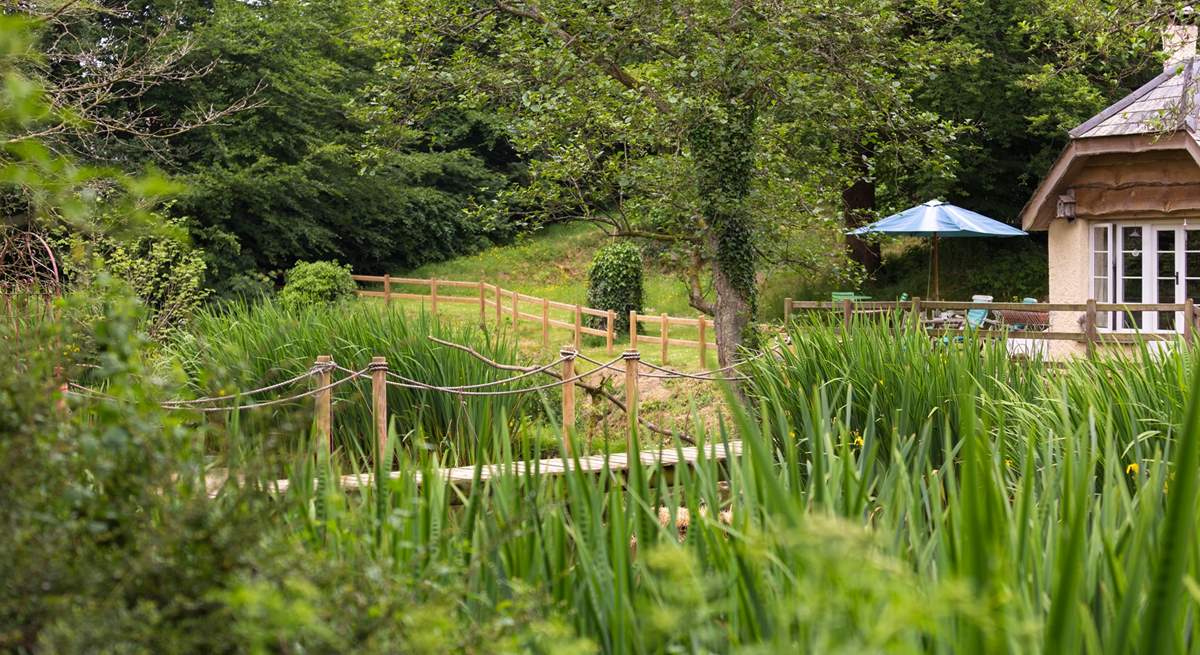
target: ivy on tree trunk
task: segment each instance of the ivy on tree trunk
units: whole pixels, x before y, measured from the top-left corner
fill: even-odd
[[[702,217],[708,226],[708,247],[714,253],[712,267],[716,298],[715,325],[720,365],[725,366],[733,362],[740,346],[754,346],[757,341],[753,325],[757,302],[755,254],[752,239],[753,235],[748,201],[754,166],[757,108],[754,102],[736,97],[726,100],[720,110],[702,115],[691,128],[689,138],[697,174],[696,179]]]

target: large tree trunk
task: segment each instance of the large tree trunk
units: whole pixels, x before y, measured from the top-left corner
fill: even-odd
[[[706,114],[699,116],[691,131],[690,140],[697,171],[697,188],[703,218],[707,225],[707,244],[710,249],[715,290],[717,298],[714,315],[719,361],[722,367],[735,363],[740,346],[757,346],[753,324],[756,308],[755,255],[748,199],[754,163],[757,106],[743,94],[733,94],[716,116]]]
[[[868,223],[871,216],[868,211],[874,209],[876,197],[874,183],[866,180],[858,180],[843,192],[843,203],[845,215],[845,224],[848,231]],[[873,273],[881,266],[882,258],[879,246],[855,236],[846,235],[846,243],[851,259],[863,266],[868,275]]]
[[[842,195],[846,229],[851,230],[868,223],[871,216],[869,212],[875,208],[876,198],[876,188],[874,182],[861,178],[843,191]],[[845,240],[851,259],[863,266],[867,274],[872,274],[881,266],[882,258],[878,244],[868,242],[858,237],[847,235]]]

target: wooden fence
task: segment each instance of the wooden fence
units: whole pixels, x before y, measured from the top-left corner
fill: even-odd
[[[1145,341],[1172,341],[1181,334],[1173,331],[1144,331],[1133,329],[1118,331],[1101,330],[1098,317],[1104,313],[1114,313],[1130,316],[1138,312],[1182,312],[1182,337],[1189,346],[1195,341],[1196,315],[1194,302],[1190,298],[1181,303],[1099,303],[1093,300],[1083,303],[1028,303],[932,301],[915,298],[910,301],[796,301],[787,297],[784,302],[785,323],[799,311],[840,313],[840,320],[848,331],[853,326],[855,316],[892,316],[900,320],[911,320],[914,327],[923,327],[932,334],[961,334],[966,329],[963,325],[947,328],[939,327],[938,313],[985,309],[990,317],[1004,317],[1006,312],[1020,315],[1043,314],[1048,327],[1051,312],[1067,312],[1082,315],[1079,331],[1065,331],[995,328],[971,329],[972,333],[985,337],[998,337],[1038,339],[1050,341],[1072,341],[1086,343],[1090,353],[1099,344],[1129,344]],[[1030,320],[1012,320],[1009,324],[1031,324]]]
[[[415,300],[429,303],[431,313],[436,314],[440,304],[452,303],[471,304],[478,306],[480,324],[494,320],[497,326],[508,320],[515,326],[522,321],[541,325],[543,346],[550,347],[550,329],[568,330],[572,333],[574,348],[580,349],[583,334],[605,338],[607,354],[613,355],[616,347],[616,312],[551,300],[526,294],[481,281],[466,281],[367,275],[352,275],[356,282],[383,285],[381,290],[360,289],[357,293],[362,297],[382,298],[386,304],[396,300]],[[644,315],[632,310],[629,314],[629,324],[657,330],[657,334],[629,330],[628,348],[636,351],[641,343],[657,344],[663,364],[669,363],[670,346],[698,348],[700,367],[706,366],[708,350],[716,347],[712,320],[703,316],[695,318],[671,316],[667,314]],[[670,336],[672,328],[696,328],[698,335],[696,339]],[[428,293],[395,292],[394,286],[428,287]],[[600,319],[605,328],[590,327],[584,317]]]

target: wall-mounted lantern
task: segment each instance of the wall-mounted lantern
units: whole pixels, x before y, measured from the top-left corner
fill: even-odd
[[[1064,218],[1071,222],[1076,219],[1076,198],[1074,189],[1068,189],[1066,193],[1060,195],[1057,202],[1057,218]]]

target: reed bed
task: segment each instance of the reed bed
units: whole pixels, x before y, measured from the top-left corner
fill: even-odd
[[[404,312],[360,302],[289,310],[271,301],[252,304],[240,303],[199,312],[188,333],[167,344],[167,360],[182,367],[190,383],[189,393],[198,397],[224,394],[283,381],[311,369],[317,355],[331,355],[336,363],[355,372],[364,369],[374,356],[386,357],[390,372],[429,384],[448,386],[476,384],[512,377],[513,373],[498,370],[468,354],[430,341],[430,336],[470,346],[496,362],[515,362],[520,355],[510,339],[466,324],[440,321],[422,312]],[[476,448],[474,437],[489,438],[501,430],[492,423],[503,416],[510,425],[539,415],[544,407],[537,394],[465,398],[419,389],[388,387],[389,412],[401,427],[399,439],[409,447],[433,449],[466,464]],[[374,442],[370,380],[363,378],[334,389],[333,423],[337,448],[360,464]],[[308,447],[303,438],[314,412],[311,398],[286,405],[241,412],[241,431],[256,434],[259,445],[287,453]],[[275,393],[281,396],[316,387],[312,381]],[[210,441],[219,452],[229,437],[218,430]],[[522,388],[539,381],[528,378],[496,389]],[[209,415],[210,423],[228,421],[225,415]]]
[[[1193,633],[1200,588],[1197,525],[1191,518],[1200,485],[1200,398],[1193,391],[1197,369],[1190,354],[1154,359],[1144,352],[1052,369],[1038,362],[1014,364],[983,343],[943,343],[882,328],[843,341],[833,332],[798,331],[793,351],[750,368],[752,409],[729,397],[732,416],[711,432],[696,424],[693,434],[702,441],[744,440],[747,454],[728,465],[703,461],[668,478],[645,469],[617,475],[503,476],[462,491],[438,480],[432,470],[443,463],[435,453],[403,454],[400,478],[362,492],[345,493],[334,486],[335,466],[327,456],[298,458],[282,520],[310,549],[380,575],[411,575],[420,581],[417,603],[459,593],[448,620],[467,635],[533,604],[535,628],[515,641],[516,650],[623,653],[713,652],[1064,653],[1186,653],[1200,650]],[[478,459],[506,463],[539,456],[535,442],[509,438],[509,420],[491,422],[498,434],[479,443]],[[674,519],[686,511],[688,526],[682,537]]]

